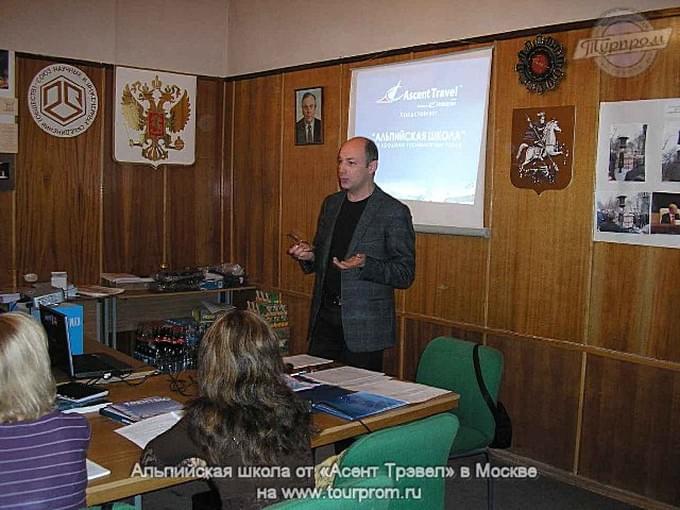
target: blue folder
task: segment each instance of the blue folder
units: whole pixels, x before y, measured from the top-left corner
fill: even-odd
[[[341,418],[352,421],[383,412],[392,409],[405,406],[407,402],[389,397],[361,391],[337,396],[335,398],[325,399],[312,404],[313,409]]]

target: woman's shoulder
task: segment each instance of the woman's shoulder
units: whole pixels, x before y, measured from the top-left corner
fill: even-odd
[[[17,430],[21,429],[27,432],[34,431],[41,431],[62,429],[66,427],[74,430],[81,429],[89,430],[89,425],[87,419],[83,416],[76,413],[71,413],[65,414],[58,410],[54,410],[34,420],[25,420],[14,422],[0,424],[0,429],[6,429]]]

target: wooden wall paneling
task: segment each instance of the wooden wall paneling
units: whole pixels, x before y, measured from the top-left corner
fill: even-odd
[[[281,117],[282,99],[281,94],[282,76],[278,74],[264,77],[240,81],[235,84],[234,125],[234,164],[233,168],[234,190],[234,261],[244,266],[252,281],[271,287],[275,287],[278,280],[279,235],[279,197],[280,193],[279,178],[281,151]]]
[[[502,351],[504,358],[504,374],[499,397],[507,409],[513,423],[513,452],[569,471],[573,469],[581,376],[581,351],[558,347],[538,340],[490,335],[487,344]]]
[[[296,231],[312,243],[315,234],[318,217],[323,199],[337,190],[336,163],[337,154],[340,143],[339,132],[342,114],[340,106],[342,93],[341,69],[339,65],[284,74],[282,127],[283,131],[283,158],[281,182],[281,222],[280,237],[281,287],[298,292],[312,293],[313,275],[304,276],[297,262],[287,255],[286,251],[291,242],[286,233]],[[295,130],[296,116],[295,89],[313,88],[319,86],[323,87],[323,121],[324,143],[319,145],[295,145]]]
[[[439,235],[436,252],[438,262],[434,285],[428,283],[423,290],[427,293],[434,293],[434,316],[444,319],[480,325],[484,323],[484,306],[486,289],[488,245],[488,240],[478,237]],[[428,253],[425,249],[421,254]]]
[[[402,319],[403,315],[398,312],[396,323],[396,343],[394,347],[383,350],[383,372],[388,375],[395,377],[402,377],[401,362],[403,351]]]
[[[670,284],[671,289],[666,288],[655,272],[650,261],[654,258],[649,251],[666,252],[671,250],[618,244],[597,242],[594,249],[589,328],[589,343],[610,349],[643,355],[648,350],[647,346],[649,325],[655,314],[652,297],[658,284],[665,290],[673,292],[675,285]],[[680,265],[680,252],[673,250],[676,265]],[[668,269],[673,272],[674,267]]]
[[[583,432],[581,440],[579,474],[606,484],[638,493],[676,506],[680,505],[680,487],[677,482],[677,474],[680,470],[680,371],[662,369],[595,356],[588,355],[583,416]]]
[[[163,167],[156,169],[149,165],[122,163],[113,161],[113,133],[114,69],[106,68],[106,88],[109,92],[105,97],[106,114],[104,143],[103,230],[103,272],[130,272],[134,274],[146,276],[158,271],[164,262],[164,207],[165,183]]]
[[[221,262],[221,199],[223,119],[224,112],[223,97],[223,81],[218,79],[198,78],[197,83],[197,104],[192,108],[196,117],[196,155],[195,164],[191,166],[169,166],[167,170],[168,174],[167,265],[172,268],[182,268],[188,266],[217,264]]]
[[[431,238],[425,243],[419,242],[417,246],[417,277],[413,287],[407,291],[405,308],[407,312],[429,315],[444,319],[482,325],[484,321],[484,310],[487,274],[488,240],[476,237],[449,235],[436,235],[418,234],[418,238]],[[444,56],[448,54],[489,46],[488,44],[468,45],[457,48],[441,49],[411,53],[413,60]],[[485,200],[485,215],[488,213],[492,187],[492,164],[493,150],[487,152],[487,168]],[[490,98],[489,119],[487,134],[487,147],[493,147],[493,121],[494,114],[493,103],[495,99],[492,93]],[[432,258],[437,260],[434,272]],[[494,77],[492,76],[492,91]]]
[[[15,285],[16,264],[15,253],[15,244],[14,240],[15,236],[15,191],[7,191],[5,192],[0,192],[0,217],[2,220],[0,223],[0,289],[7,290],[12,290]]]
[[[678,331],[680,331],[680,316],[677,303],[680,303],[680,289],[677,284],[680,280],[680,250],[663,249],[661,253],[654,253],[650,280],[654,282],[650,299],[648,329],[646,347],[644,354],[651,357],[680,363],[680,345],[678,345]]]
[[[478,343],[482,343],[482,332],[467,330],[454,326],[415,318],[407,317],[405,321],[404,334],[403,353],[404,363],[403,378],[409,380],[415,380],[419,360],[422,353],[427,345],[432,339],[442,336],[449,336]]]
[[[409,313],[415,313],[455,321],[481,325],[484,321],[484,309],[488,248],[488,240],[477,237],[425,234],[417,234],[416,247],[416,278],[412,287],[405,292],[406,298],[405,310]]]
[[[414,283],[405,293],[405,308],[407,312],[431,316],[435,316],[438,302],[437,297],[441,290],[440,275],[441,251],[439,247],[444,236],[433,234],[424,234],[416,234],[416,273]]]
[[[303,296],[298,293],[290,293],[283,290],[281,292],[282,302],[287,305],[290,331],[289,354],[295,354],[306,353],[308,345],[308,326],[311,297]]]
[[[680,346],[677,341],[677,332],[680,325],[680,316],[675,305],[680,299],[680,291],[676,283],[680,277],[680,253],[677,249],[645,247],[610,243],[595,243],[595,255],[593,264],[592,303],[590,309],[590,334],[593,344],[612,349],[673,361],[680,361]],[[600,71],[600,101],[622,101],[646,99],[655,99],[680,96],[680,39],[672,37],[667,48],[658,52],[652,65],[645,72],[626,78],[615,77]],[[680,29],[680,18],[663,18],[652,21],[653,26],[658,29],[670,27],[676,35]],[[660,170],[649,168],[648,173]]]
[[[557,90],[541,96],[529,93],[519,82],[514,69],[524,38],[498,42],[494,66],[498,86],[495,92],[495,155],[489,296],[489,326],[527,334],[582,342],[585,331],[591,253],[592,193],[594,184],[595,142],[597,135],[597,75],[593,62],[569,61],[567,76]],[[510,181],[512,108],[576,105],[576,117],[572,180],[566,189],[554,191],[548,190],[538,195],[532,190],[515,188]],[[589,35],[588,30],[551,34],[565,45],[567,55],[572,55],[578,40]]]
[[[233,126],[234,102],[234,90],[235,86],[233,81],[225,81],[223,87],[223,95],[224,99],[223,104],[224,109],[223,120],[223,155],[221,189],[222,203],[221,207],[222,223],[222,251],[221,255],[222,261],[232,262],[235,261],[233,247],[233,196],[232,192],[233,178],[233,139],[234,135]]]
[[[652,65],[642,72],[634,76],[622,77],[613,76],[596,68],[600,75],[600,101],[605,102],[667,98],[680,96],[680,60],[678,56],[680,52],[680,40],[677,36],[680,30],[680,17],[666,17],[649,21],[655,29],[672,28],[672,35],[666,48],[658,51]]]
[[[16,217],[17,267],[20,274],[37,273],[42,281],[48,280],[51,271],[67,271],[71,282],[90,283],[98,280],[100,260],[100,212],[102,124],[107,110],[102,106],[94,122],[87,131],[74,138],[57,138],[43,131],[33,120],[28,109],[26,94],[33,78],[41,69],[59,61],[18,57],[16,61],[17,75],[17,94],[19,98],[19,152],[16,166],[21,169],[16,180]],[[104,71],[100,66],[78,64],[96,86],[101,106],[107,90],[104,86]]]

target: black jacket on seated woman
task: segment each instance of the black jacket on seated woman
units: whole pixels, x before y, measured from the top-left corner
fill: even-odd
[[[188,405],[183,418],[172,428],[149,443],[142,454],[141,463],[143,467],[202,467],[194,472],[207,474],[219,491],[223,509],[260,509],[282,499],[282,488],[313,487],[313,459],[310,443],[311,428],[309,406],[291,391],[284,379],[285,368],[278,350],[278,341],[270,327],[260,318],[251,312],[237,310],[223,315],[206,333],[200,345],[197,374],[199,397]]]

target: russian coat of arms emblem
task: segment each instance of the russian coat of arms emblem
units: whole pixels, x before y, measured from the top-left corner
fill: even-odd
[[[162,164],[192,164],[194,160],[195,116],[193,111],[195,102],[195,77],[123,68],[117,68],[116,83],[116,126],[115,159],[119,161],[151,164],[156,167]],[[145,76],[133,76],[142,72]]]

